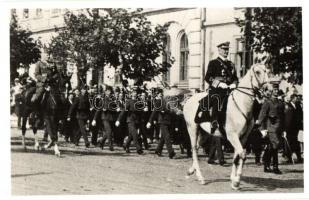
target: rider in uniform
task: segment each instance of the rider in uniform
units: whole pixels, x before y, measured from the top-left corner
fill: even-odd
[[[229,52],[229,48],[230,42],[224,42],[217,45],[219,53],[219,56],[215,59],[210,61],[208,65],[208,69],[205,77],[205,81],[209,84],[209,91],[208,95],[200,101],[200,105],[195,118],[195,122],[199,124],[205,130],[209,127],[207,122],[211,121],[211,133],[215,132],[216,129],[219,128],[220,132],[224,132],[223,127],[225,120],[225,115],[228,97],[232,89],[236,88],[238,81],[234,64],[227,59]]]

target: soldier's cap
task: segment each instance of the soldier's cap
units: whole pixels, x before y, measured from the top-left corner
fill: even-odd
[[[222,42],[217,45],[218,48],[227,49],[231,48],[229,47],[230,43],[229,41],[225,41],[227,42]]]
[[[115,92],[119,92],[118,93],[121,91],[119,87],[118,86],[115,88]]]
[[[14,80],[15,82],[19,82],[19,78],[15,78]]]
[[[105,91],[110,90],[108,91],[113,92],[113,90],[112,86],[106,85]]]
[[[86,85],[81,85],[80,88],[80,90],[84,89],[82,90],[88,90],[88,86]]]

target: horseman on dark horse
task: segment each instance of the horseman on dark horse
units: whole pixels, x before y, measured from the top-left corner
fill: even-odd
[[[38,139],[36,133],[40,123],[44,121],[45,126],[47,132],[50,137],[50,142],[44,146],[44,150],[54,145],[55,155],[60,156],[60,152],[57,145],[58,137],[57,133],[58,129],[59,122],[61,122],[61,116],[63,116],[62,110],[63,103],[65,99],[64,90],[68,91],[68,86],[70,85],[69,78],[63,74],[59,73],[57,69],[56,65],[49,65],[40,61],[36,64],[35,73],[36,82],[29,77],[27,87],[25,93],[26,111],[23,117],[23,124],[22,128],[23,140],[25,135],[26,129],[26,124],[27,118],[30,114],[35,116],[32,125],[33,131],[35,135],[35,149],[39,151],[39,147]]]

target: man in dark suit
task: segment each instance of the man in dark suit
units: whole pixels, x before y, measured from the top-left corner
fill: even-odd
[[[159,125],[161,133],[161,137],[155,153],[160,156],[161,156],[164,144],[166,144],[167,149],[169,154],[169,158],[172,159],[175,155],[172,145],[170,132],[173,119],[172,106],[174,105],[169,104],[173,102],[169,102],[163,98],[163,95],[161,91],[160,97],[161,97],[159,102],[159,100],[155,101],[155,106],[149,119],[147,124],[147,128],[151,128],[151,123],[153,122],[155,117],[157,116],[157,122]]]
[[[146,150],[150,149],[149,148],[149,145],[147,140],[149,136],[149,132],[150,130],[146,128],[147,121],[149,118],[151,113],[150,108],[150,101],[149,101],[147,96],[146,91],[142,91],[140,96],[139,98],[140,102],[138,105],[142,111],[141,112],[141,122],[140,131],[141,143],[143,143]]]
[[[225,115],[228,95],[232,89],[236,88],[238,81],[234,64],[227,59],[229,52],[229,46],[230,42],[225,42],[218,45],[219,56],[215,59],[209,62],[207,72],[205,77],[205,81],[209,84],[209,91],[208,95],[200,101],[200,105],[195,118],[195,122],[199,124],[206,131],[208,126],[206,122],[211,122],[212,128],[211,132],[214,132],[218,127],[221,132],[224,132],[223,127],[225,120]],[[209,115],[209,112],[212,107],[211,115]]]
[[[270,99],[266,99],[262,106],[258,119],[256,122],[258,126],[262,125],[266,125],[266,130],[264,126],[260,128],[262,133],[267,133],[268,144],[263,156],[264,166],[264,172],[272,172],[272,171],[276,174],[282,174],[278,167],[278,156],[279,138],[283,132],[284,128],[284,103],[278,99],[279,86],[276,82],[273,85],[272,95]],[[270,168],[271,159],[273,163],[273,171]]]
[[[285,115],[285,125],[286,135],[285,135],[290,146],[290,151],[287,152],[288,162],[292,164],[292,153],[295,153],[297,157],[297,162],[301,163],[302,162],[303,162],[301,155],[300,143],[298,141],[298,134],[299,130],[302,130],[302,110],[300,106],[298,106],[297,99],[297,95],[293,94],[292,94],[290,98],[290,102],[286,104]]]
[[[76,118],[78,122],[80,133],[82,134],[85,144],[86,148],[89,148],[90,144],[88,140],[86,129],[86,124],[90,114],[90,104],[87,91],[87,87],[86,86],[82,86],[81,89],[81,93],[78,98],[76,98],[74,102],[70,108],[67,120],[70,121],[72,116],[75,111],[76,113]],[[76,135],[75,140],[75,144],[78,145],[78,143],[80,136],[78,135]]]
[[[129,150],[132,139],[134,143],[138,154],[142,154],[143,152],[141,146],[138,141],[138,134],[137,134],[141,121],[140,117],[141,117],[140,113],[141,111],[136,107],[136,103],[138,103],[137,94],[137,88],[133,88],[132,92],[131,93],[131,99],[127,99],[125,103],[125,107],[123,111],[121,111],[117,120],[115,123],[116,127],[119,127],[121,121],[125,114],[126,114],[126,122],[128,127],[129,135],[129,136],[124,146],[125,151],[128,153],[131,151]]]
[[[65,137],[65,141],[68,142],[74,142],[74,136],[73,131],[76,131],[76,128],[77,122],[75,118],[75,114],[73,114],[70,121],[64,120],[63,124],[63,128],[62,133]],[[64,119],[67,119],[69,110],[72,105],[74,101],[74,96],[73,92],[69,92],[68,94],[68,98],[64,103],[63,109]]]
[[[96,124],[96,120],[100,115],[105,132],[104,133],[103,138],[101,142],[101,148],[103,149],[106,139],[108,139],[109,147],[110,151],[114,151],[113,144],[113,138],[112,136],[113,132],[112,132],[114,124],[114,113],[116,110],[116,101],[114,101],[113,96],[113,91],[112,87],[108,86],[107,86],[105,90],[105,94],[103,102],[103,108],[101,109],[96,111],[92,124],[94,127]]]

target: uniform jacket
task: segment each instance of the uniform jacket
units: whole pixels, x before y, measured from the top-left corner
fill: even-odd
[[[72,116],[75,111],[76,113],[76,118],[79,119],[83,119],[85,120],[89,118],[90,112],[90,104],[89,99],[87,93],[86,95],[82,95],[82,93],[78,98],[77,97],[71,106],[69,110],[68,118]]]
[[[125,103],[125,107],[121,112],[118,117],[117,121],[121,121],[126,114],[126,122],[129,123],[134,123],[136,124],[141,122],[141,112],[136,105],[137,104],[139,103],[139,100],[135,99],[127,99]]]
[[[235,85],[238,81],[238,80],[234,64],[230,61],[224,61],[219,57],[215,59],[210,61],[208,65],[208,69],[205,77],[205,81],[208,83],[211,88],[217,88],[220,82],[223,82],[229,85],[230,84],[235,83]]]
[[[157,120],[158,124],[163,124],[170,125],[173,123],[172,121],[175,114],[171,111],[171,107],[169,103],[165,100],[163,99],[160,101],[161,100],[157,100],[155,104],[157,104],[155,108],[152,112],[150,116],[149,121],[150,123],[154,121],[155,117],[157,117]]]
[[[266,123],[266,127],[268,131],[268,132],[277,133],[281,133],[284,129],[283,122],[284,124],[284,102],[281,101],[276,98],[272,98],[265,100],[265,102],[263,104],[258,118],[259,122],[263,124],[265,121]]]
[[[114,121],[115,118],[114,117],[117,107],[117,102],[113,98],[105,96],[103,100],[103,104],[102,109],[96,111],[94,118],[95,119],[97,119],[98,115],[99,117],[100,115],[102,120],[110,121]]]

